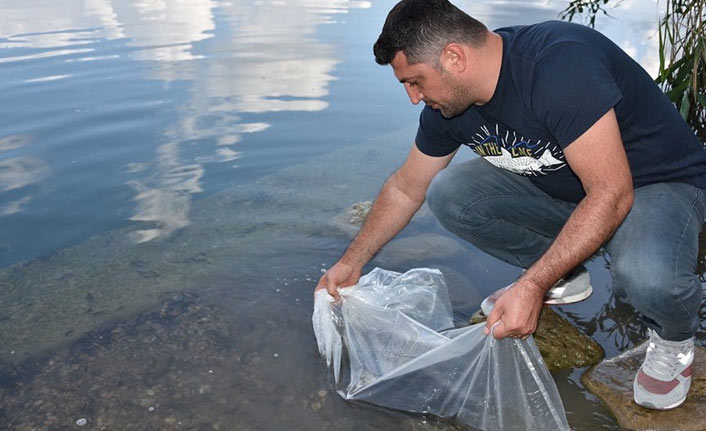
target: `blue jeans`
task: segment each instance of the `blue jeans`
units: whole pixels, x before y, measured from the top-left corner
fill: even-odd
[[[614,293],[641,313],[644,322],[664,339],[679,341],[692,337],[699,326],[698,314],[703,294],[701,285],[695,273],[698,257],[698,235],[703,223],[706,210],[705,190],[683,183],[657,183],[635,189],[632,209],[615,233],[603,246],[610,256]],[[448,167],[438,174],[427,191],[427,202],[443,226],[487,253],[513,265],[527,268],[542,256],[559,232],[574,209],[575,204],[553,198],[532,184],[529,179],[498,168],[479,158]]]

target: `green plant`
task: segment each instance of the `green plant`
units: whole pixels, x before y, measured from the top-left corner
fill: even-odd
[[[706,6],[706,0],[671,0],[667,2],[665,15],[659,26],[659,37],[660,69],[657,81],[670,99],[674,102],[682,115],[693,128],[703,142],[706,141]]]

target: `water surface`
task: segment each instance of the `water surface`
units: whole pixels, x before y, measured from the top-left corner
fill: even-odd
[[[354,202],[373,199],[383,180],[402,162],[413,138],[419,108],[411,105],[389,69],[375,64],[370,49],[393,2],[328,0],[268,1],[162,0],[70,0],[65,2],[0,0],[4,18],[0,24],[0,125],[0,429],[74,429],[77,419],[86,418],[89,429],[189,429],[268,430],[291,429],[453,429],[451,424],[340,400],[332,391],[317,357],[310,321],[313,288],[320,273],[340,256],[351,237],[329,221]],[[414,266],[439,266],[447,275],[459,323],[476,310],[483,295],[511,281],[519,271],[454,239],[424,210],[390,247],[370,264],[402,271]],[[614,302],[604,260],[598,257],[588,264],[596,293],[583,304],[564,307],[561,311],[613,355],[644,336],[630,309]],[[625,0],[611,18],[599,19],[599,27],[654,74],[656,70],[656,3]],[[460,1],[458,5],[493,28],[556,19],[564,1]],[[578,381],[583,370],[554,374],[574,429],[618,429],[613,418]],[[410,246],[423,240],[446,241],[439,254],[414,254]]]

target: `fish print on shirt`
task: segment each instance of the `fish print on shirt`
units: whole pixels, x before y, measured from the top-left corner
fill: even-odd
[[[473,141],[466,144],[476,153],[495,166],[525,176],[533,176],[544,175],[562,168],[566,166],[564,154],[559,146],[548,141],[544,143],[540,140],[536,142],[517,135],[516,132],[505,129],[504,133],[500,131],[500,126],[496,124],[494,133],[485,126],[481,126],[481,132],[473,135]]]

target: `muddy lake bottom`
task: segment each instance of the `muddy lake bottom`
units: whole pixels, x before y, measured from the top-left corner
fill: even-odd
[[[227,317],[222,311],[223,298],[215,299],[184,292],[168,295],[153,311],[89,334],[59,353],[5,373],[0,395],[3,428],[21,431],[40,430],[73,430],[78,428],[75,422],[83,417],[87,422],[83,429],[158,430],[178,430],[359,429],[362,422],[374,429],[391,429],[405,423],[404,429],[422,429],[415,425],[425,420],[377,409],[372,421],[366,407],[349,406],[328,388],[318,363],[302,365],[315,355],[313,342],[292,345],[298,334],[307,332],[307,314],[302,305],[300,313],[288,311],[293,305],[283,301],[270,301],[266,304],[250,304],[249,310],[236,317]],[[279,309],[287,318],[262,320],[263,314]],[[269,347],[256,345],[266,340]]]

